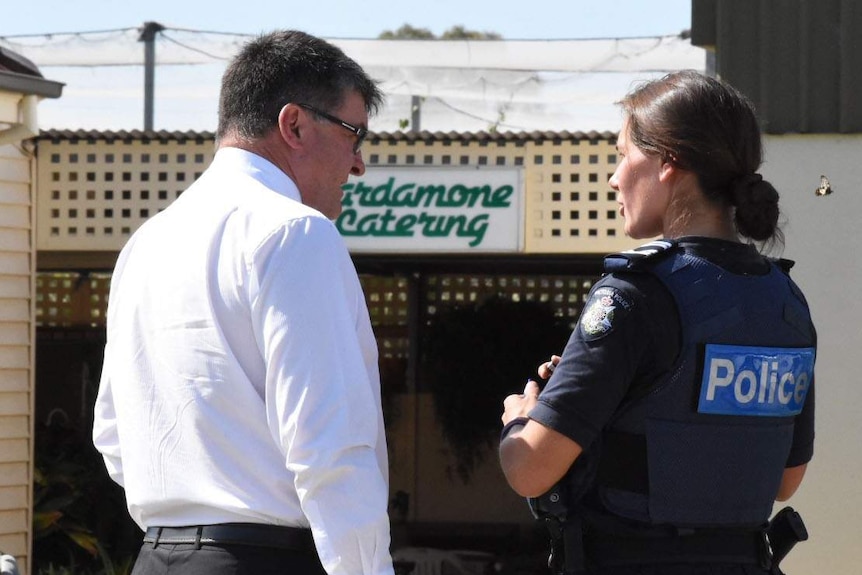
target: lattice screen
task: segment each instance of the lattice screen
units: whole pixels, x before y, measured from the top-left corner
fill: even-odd
[[[614,134],[564,133],[495,138],[488,135],[438,134],[420,139],[372,137],[362,152],[369,166],[421,166],[430,168],[458,166],[522,168],[524,172],[524,223],[525,253],[563,253],[604,254],[632,247],[633,241],[624,236],[622,219],[618,215],[614,192],[607,183],[617,163]],[[62,138],[39,140],[37,162],[37,249],[48,251],[117,251],[144,221],[171,203],[209,164],[214,153],[211,136],[146,140],[139,138],[110,139],[110,133],[102,139]]]
[[[569,251],[611,251],[630,244],[622,232],[622,219],[618,217],[618,206],[615,192],[608,183],[617,163],[614,141],[606,139],[583,139],[572,141],[547,141],[541,146],[532,146],[533,155],[528,159],[533,163],[527,182],[527,244],[530,251],[558,251],[559,246],[570,246]]]
[[[419,141],[372,139],[367,146],[367,161],[370,166],[459,166],[520,167],[524,168],[525,196],[525,253],[591,253],[602,254],[630,248],[633,242],[623,235],[623,221],[619,216],[615,192],[607,184],[618,162],[613,134],[593,135],[580,134],[558,137],[490,140],[486,139],[439,138]]]
[[[408,279],[404,277],[362,275],[360,279],[364,290],[371,319],[377,338],[380,356],[384,358],[406,358],[409,350],[408,323]]]
[[[36,317],[38,326],[63,327],[99,327],[104,326],[111,275],[107,273],[91,273],[63,272],[61,273],[38,273],[36,279]]]
[[[37,202],[37,240],[39,250],[118,250],[143,222],[169,205],[201,174],[213,158],[213,141],[201,140],[119,140],[115,141],[81,140],[42,141],[39,146]]]
[[[110,273],[44,272],[36,275],[36,316],[39,325],[64,327],[75,326],[104,326],[111,277]],[[407,350],[406,334],[408,299],[407,278],[400,277],[363,275],[360,279],[364,289],[371,319],[376,328],[396,333],[392,328],[403,328],[406,336],[393,338],[386,346],[392,355],[399,355],[401,350]]]
[[[465,276],[459,275],[434,275],[427,278],[426,292],[427,296],[426,311],[430,317],[435,315],[441,307],[474,303],[481,303],[484,299],[494,296],[503,297],[514,302],[525,301],[546,303],[550,305],[556,317],[567,319],[572,328],[593,284],[599,278],[584,276],[510,276],[488,275]]]
[[[549,303],[557,316],[575,321],[593,284],[598,278],[589,276],[455,275],[425,275],[425,313],[433,316],[441,307],[470,303],[478,303],[487,297],[500,296],[515,301],[531,301]],[[37,274],[36,315],[39,326],[104,326],[111,273],[46,272]],[[371,319],[380,342],[381,356],[405,358],[408,348],[407,332],[409,297],[407,277],[363,275],[361,279]]]

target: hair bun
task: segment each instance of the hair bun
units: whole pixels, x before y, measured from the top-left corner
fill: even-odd
[[[735,215],[737,229],[742,235],[759,241],[763,241],[773,236],[776,230],[779,213],[778,202],[779,196],[775,188],[758,173],[751,173],[734,180],[732,184],[732,201],[736,208]]]
[[[763,180],[762,174],[757,173],[753,173],[741,177],[737,179],[738,185],[750,186],[750,185],[758,183]]]
[[[732,192],[733,204],[739,206],[742,202],[739,200],[745,200],[751,193],[751,188],[763,181],[763,176],[757,173],[752,174],[748,174],[739,177],[734,180],[730,187]]]

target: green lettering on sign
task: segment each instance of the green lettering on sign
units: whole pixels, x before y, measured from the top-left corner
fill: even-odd
[[[442,238],[457,237],[469,239],[468,246],[473,247],[479,246],[485,237],[493,210],[512,208],[514,186],[506,184],[494,188],[490,185],[472,186],[459,183],[448,185],[420,185],[414,182],[396,183],[396,177],[389,177],[386,182],[375,186],[361,182],[345,184],[342,188],[344,192],[342,203],[344,209],[336,224],[341,234],[347,237],[411,237]],[[411,209],[419,210],[406,212]]]

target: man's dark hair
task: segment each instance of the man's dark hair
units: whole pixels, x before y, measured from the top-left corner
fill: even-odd
[[[338,109],[349,91],[354,90],[362,96],[369,116],[375,114],[382,103],[383,95],[376,84],[357,63],[345,55],[341,49],[321,39],[299,31],[275,31],[259,37],[246,44],[229,65],[222,79],[219,108],[218,139],[232,132],[244,139],[260,138],[277,125],[278,114],[284,105],[291,102],[307,104],[326,111]]]

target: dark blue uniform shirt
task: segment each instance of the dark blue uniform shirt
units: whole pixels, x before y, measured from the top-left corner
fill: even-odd
[[[646,273],[615,273],[604,276],[594,287],[562,355],[562,359],[539,397],[539,403],[530,413],[531,418],[565,435],[586,449],[604,428],[627,395],[649,386],[670,369],[680,351],[681,328],[674,298],[658,278]],[[769,265],[753,246],[709,238],[684,238],[679,242],[696,253],[732,273],[758,275],[768,272]],[[814,421],[814,389],[811,385],[802,413],[796,416],[793,444],[786,465],[790,467],[807,463],[813,455]]]

